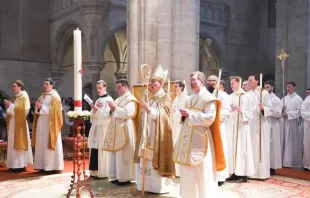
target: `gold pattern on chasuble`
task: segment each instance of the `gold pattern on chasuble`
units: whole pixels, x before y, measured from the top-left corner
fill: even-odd
[[[103,150],[113,152],[119,151],[126,147],[128,140],[127,121],[128,119],[113,118],[110,122],[109,129],[108,127],[108,132],[105,137]],[[121,99],[117,99],[116,102],[117,107],[124,108],[129,102],[136,101],[133,97],[129,97],[132,95],[130,94]],[[122,138],[120,146],[116,145],[117,138]],[[117,132],[121,132],[122,133],[117,135]],[[128,118],[131,119],[133,118]]]
[[[186,118],[182,125],[181,132],[174,151],[173,158],[174,162],[183,165],[190,166],[194,166],[199,165],[202,161],[207,152],[208,144],[208,138],[206,130],[206,128],[198,126],[190,127],[188,123],[190,119]],[[206,107],[209,103],[209,102],[205,103],[201,103],[199,104],[200,99],[198,98],[195,102],[191,101],[191,105],[187,106],[188,109],[192,112],[203,112]],[[193,144],[193,139],[204,139],[204,142],[201,144],[202,148],[197,148],[198,146]],[[197,107],[198,105],[203,107],[201,108]],[[203,128],[203,132],[201,132],[202,130]]]

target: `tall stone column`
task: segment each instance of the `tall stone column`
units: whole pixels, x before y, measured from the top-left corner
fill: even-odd
[[[277,0],[276,7],[277,14],[276,41],[276,55],[280,54],[281,49],[284,48],[289,55],[290,55],[285,64],[285,81],[295,81],[297,85],[296,91],[299,95],[303,96],[304,90],[306,89],[308,77],[310,84],[310,79],[308,73],[310,66],[310,53],[308,50],[310,42],[308,25],[310,20],[309,16],[309,4],[308,0],[296,0],[292,1],[286,0]],[[282,96],[282,77],[281,64],[279,60],[276,60],[275,74],[276,85],[276,89],[278,93]]]
[[[172,80],[183,79],[188,79],[188,74],[193,71],[198,69],[199,54],[198,50],[199,44],[199,8],[200,0],[181,1],[161,0],[154,0],[150,1],[146,0],[137,0],[133,1],[127,1],[128,15],[128,28],[127,32],[128,46],[129,51],[128,55],[129,71],[129,80],[132,85],[140,81],[137,76],[138,76],[140,65],[145,63],[149,65],[154,69],[159,63],[164,68],[169,70],[169,74],[168,78]],[[182,69],[182,72],[178,72]]]

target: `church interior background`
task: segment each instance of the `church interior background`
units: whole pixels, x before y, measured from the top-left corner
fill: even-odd
[[[129,63],[127,50],[127,27],[130,3],[125,0],[101,0],[97,1],[81,0],[23,0],[0,1],[0,65],[1,71],[0,76],[1,90],[4,95],[11,95],[10,87],[12,79],[20,79],[24,81],[30,96],[38,96],[42,89],[42,80],[49,75],[56,80],[58,90],[61,96],[68,97],[73,96],[73,30],[77,28],[82,29],[83,39],[83,81],[84,91],[95,98],[96,94],[93,90],[96,80],[103,79],[108,83],[108,89],[111,95],[115,97],[114,83],[117,79],[127,77],[132,67]],[[285,0],[278,1],[272,0],[200,0],[198,8],[199,32],[199,41],[196,46],[199,51],[199,67],[188,65],[192,70],[199,69],[207,75],[217,74],[219,68],[223,70],[222,78],[227,82],[229,76],[239,74],[244,80],[250,74],[264,73],[264,80],[276,80],[277,90],[281,90],[280,62],[275,57],[284,47],[290,55],[287,66],[286,80],[295,80],[297,84],[297,92],[302,95],[309,82],[307,73],[309,66],[307,47],[309,30],[302,28],[309,23],[305,8]],[[292,38],[298,38],[296,42],[292,43]],[[294,18],[299,23],[292,23]],[[179,80],[171,76],[171,80]],[[155,6],[159,1],[153,1]],[[284,22],[283,17],[289,19]],[[307,1],[298,0],[299,3]]]

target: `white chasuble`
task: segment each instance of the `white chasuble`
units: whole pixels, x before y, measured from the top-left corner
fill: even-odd
[[[303,124],[304,130],[304,139],[303,141],[304,149],[303,164],[304,168],[305,168],[310,170],[310,96],[308,96],[304,101],[302,104],[301,109],[301,117],[302,115],[304,126]]]
[[[109,178],[116,179],[120,182],[132,181],[136,179],[136,167],[133,161],[134,157],[135,141],[135,124],[133,120],[136,114],[137,110],[137,101],[135,97],[129,92],[128,92],[116,99],[115,104],[116,102],[117,106],[113,112],[109,126],[105,137],[103,149],[104,150],[109,152]]]
[[[202,88],[198,94],[194,94],[190,96],[186,103],[186,108],[190,110],[190,115],[184,121],[180,135],[174,149],[173,158],[174,162],[181,165],[180,185],[180,195],[184,198],[206,198],[217,197],[218,187],[214,145],[211,132],[209,126],[215,121],[217,107],[214,101],[216,98],[204,88]]]
[[[150,102],[151,112],[146,116],[148,136],[147,139],[148,143],[147,144],[147,151],[145,162],[145,184],[144,188],[145,192],[158,193],[160,194],[165,193],[170,193],[172,185],[172,178],[163,177],[159,174],[158,170],[155,170],[152,164],[154,147],[155,142],[156,126],[156,120],[160,114],[158,110],[159,106],[156,102],[151,100]],[[142,191],[143,176],[142,171],[143,173],[143,157],[144,153],[143,151],[144,145],[143,136],[141,136],[141,142],[139,148],[139,152],[140,162],[138,166],[137,183],[137,190]],[[153,97],[165,97],[166,93],[164,89],[160,89]]]
[[[275,169],[277,169],[282,168],[282,164],[281,145],[281,131],[280,120],[282,113],[282,106],[283,106],[281,101],[274,93],[270,93],[271,107],[269,107],[269,110],[266,110],[265,113],[270,126],[270,168]]]
[[[289,167],[302,168],[302,159],[303,139],[303,133],[300,129],[301,121],[301,117],[300,113],[301,105],[303,101],[301,97],[295,93],[285,96],[285,104],[286,108],[285,112],[287,116],[282,120],[284,120],[283,125],[283,153],[283,167]]]
[[[228,146],[226,126],[228,118],[230,114],[230,110],[231,110],[228,99],[228,95],[224,92],[221,90],[216,90],[216,88],[213,92],[213,95],[220,100],[222,105],[221,108],[221,112],[220,119],[221,121],[220,128],[222,140],[224,152],[226,164],[226,168],[224,170],[220,171],[217,172],[217,177],[218,181],[223,182],[229,177],[229,167],[228,162],[229,164],[228,157]]]
[[[33,158],[31,145],[29,131],[28,124],[25,118],[26,126],[26,130],[28,145],[28,149],[27,151],[21,150],[15,150],[14,147],[14,141],[15,123],[15,119],[17,119],[15,116],[15,111],[14,111],[16,100],[15,102],[10,104],[9,108],[7,110],[7,114],[10,115],[9,129],[7,133],[8,133],[8,137],[7,156],[7,168],[12,168],[14,169],[19,168],[23,168],[33,164]],[[18,95],[14,96],[17,98],[18,97],[25,96],[29,98],[29,97],[26,91],[21,91]],[[25,111],[26,116],[29,112],[29,109]]]
[[[172,112],[173,110],[172,119],[172,124],[173,142],[174,147],[178,139],[179,135],[181,131],[182,124],[181,123],[181,118],[180,109],[184,109],[186,100],[189,98],[187,94],[188,93],[182,92],[174,99],[172,106]],[[175,164],[176,170],[176,176],[179,177],[180,175],[180,166],[179,164]]]
[[[266,90],[262,90],[259,88],[249,91],[248,93],[251,104],[251,110],[253,113],[253,118],[249,121],[251,130],[252,147],[254,163],[255,167],[255,174],[250,178],[262,179],[266,179],[270,177],[270,128],[267,118],[266,120],[267,113],[270,107],[271,107],[271,103],[269,94]],[[260,102],[264,106],[264,110],[259,109]]]
[[[251,137],[251,133],[249,123],[253,116],[253,113],[250,111],[251,107],[250,99],[246,93],[241,89],[238,90],[229,95],[229,104],[241,108],[241,113],[234,111],[231,112],[227,122],[227,129],[228,151],[228,157],[229,173],[234,174],[238,176],[251,176],[255,174],[255,171],[253,157]]]
[[[36,127],[36,133],[35,150],[34,169],[49,171],[58,170],[63,170],[64,168],[63,151],[61,135],[61,132],[58,133],[57,141],[55,146],[55,150],[48,149],[50,130],[50,111],[51,111],[50,107],[52,98],[52,94],[58,94],[55,90],[50,93],[46,93],[45,97],[41,97],[42,106],[40,110],[36,110],[39,116]]]

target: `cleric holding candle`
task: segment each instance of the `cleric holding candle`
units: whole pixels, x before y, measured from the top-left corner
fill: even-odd
[[[89,167],[90,173],[90,177],[96,179],[108,177],[108,153],[102,149],[104,145],[104,141],[111,117],[110,112],[110,107],[107,102],[113,102],[112,97],[108,95],[107,90],[107,85],[105,81],[99,80],[96,85],[97,92],[99,96],[99,98],[95,103],[90,105],[92,109],[91,112],[91,116],[90,120],[92,124],[89,134],[88,143],[88,147],[91,149],[90,154],[90,163]]]
[[[24,85],[22,81],[17,80],[12,83],[12,89],[15,95],[12,102],[7,100],[3,100],[7,108],[7,112],[8,116],[7,118],[8,130],[8,138],[7,161],[7,167],[13,172],[20,172],[25,171],[25,167],[33,164],[33,159],[31,147],[30,140],[28,125],[26,119],[27,114],[29,113],[30,107],[29,97],[27,93],[24,89]]]
[[[38,170],[51,171],[60,171],[64,169],[63,153],[62,144],[61,133],[61,129],[63,124],[62,111],[62,106],[61,99],[58,93],[54,88],[55,82],[50,78],[46,78],[44,81],[44,91],[40,97],[35,103],[35,113],[32,132],[32,145],[35,149],[34,169]]]

